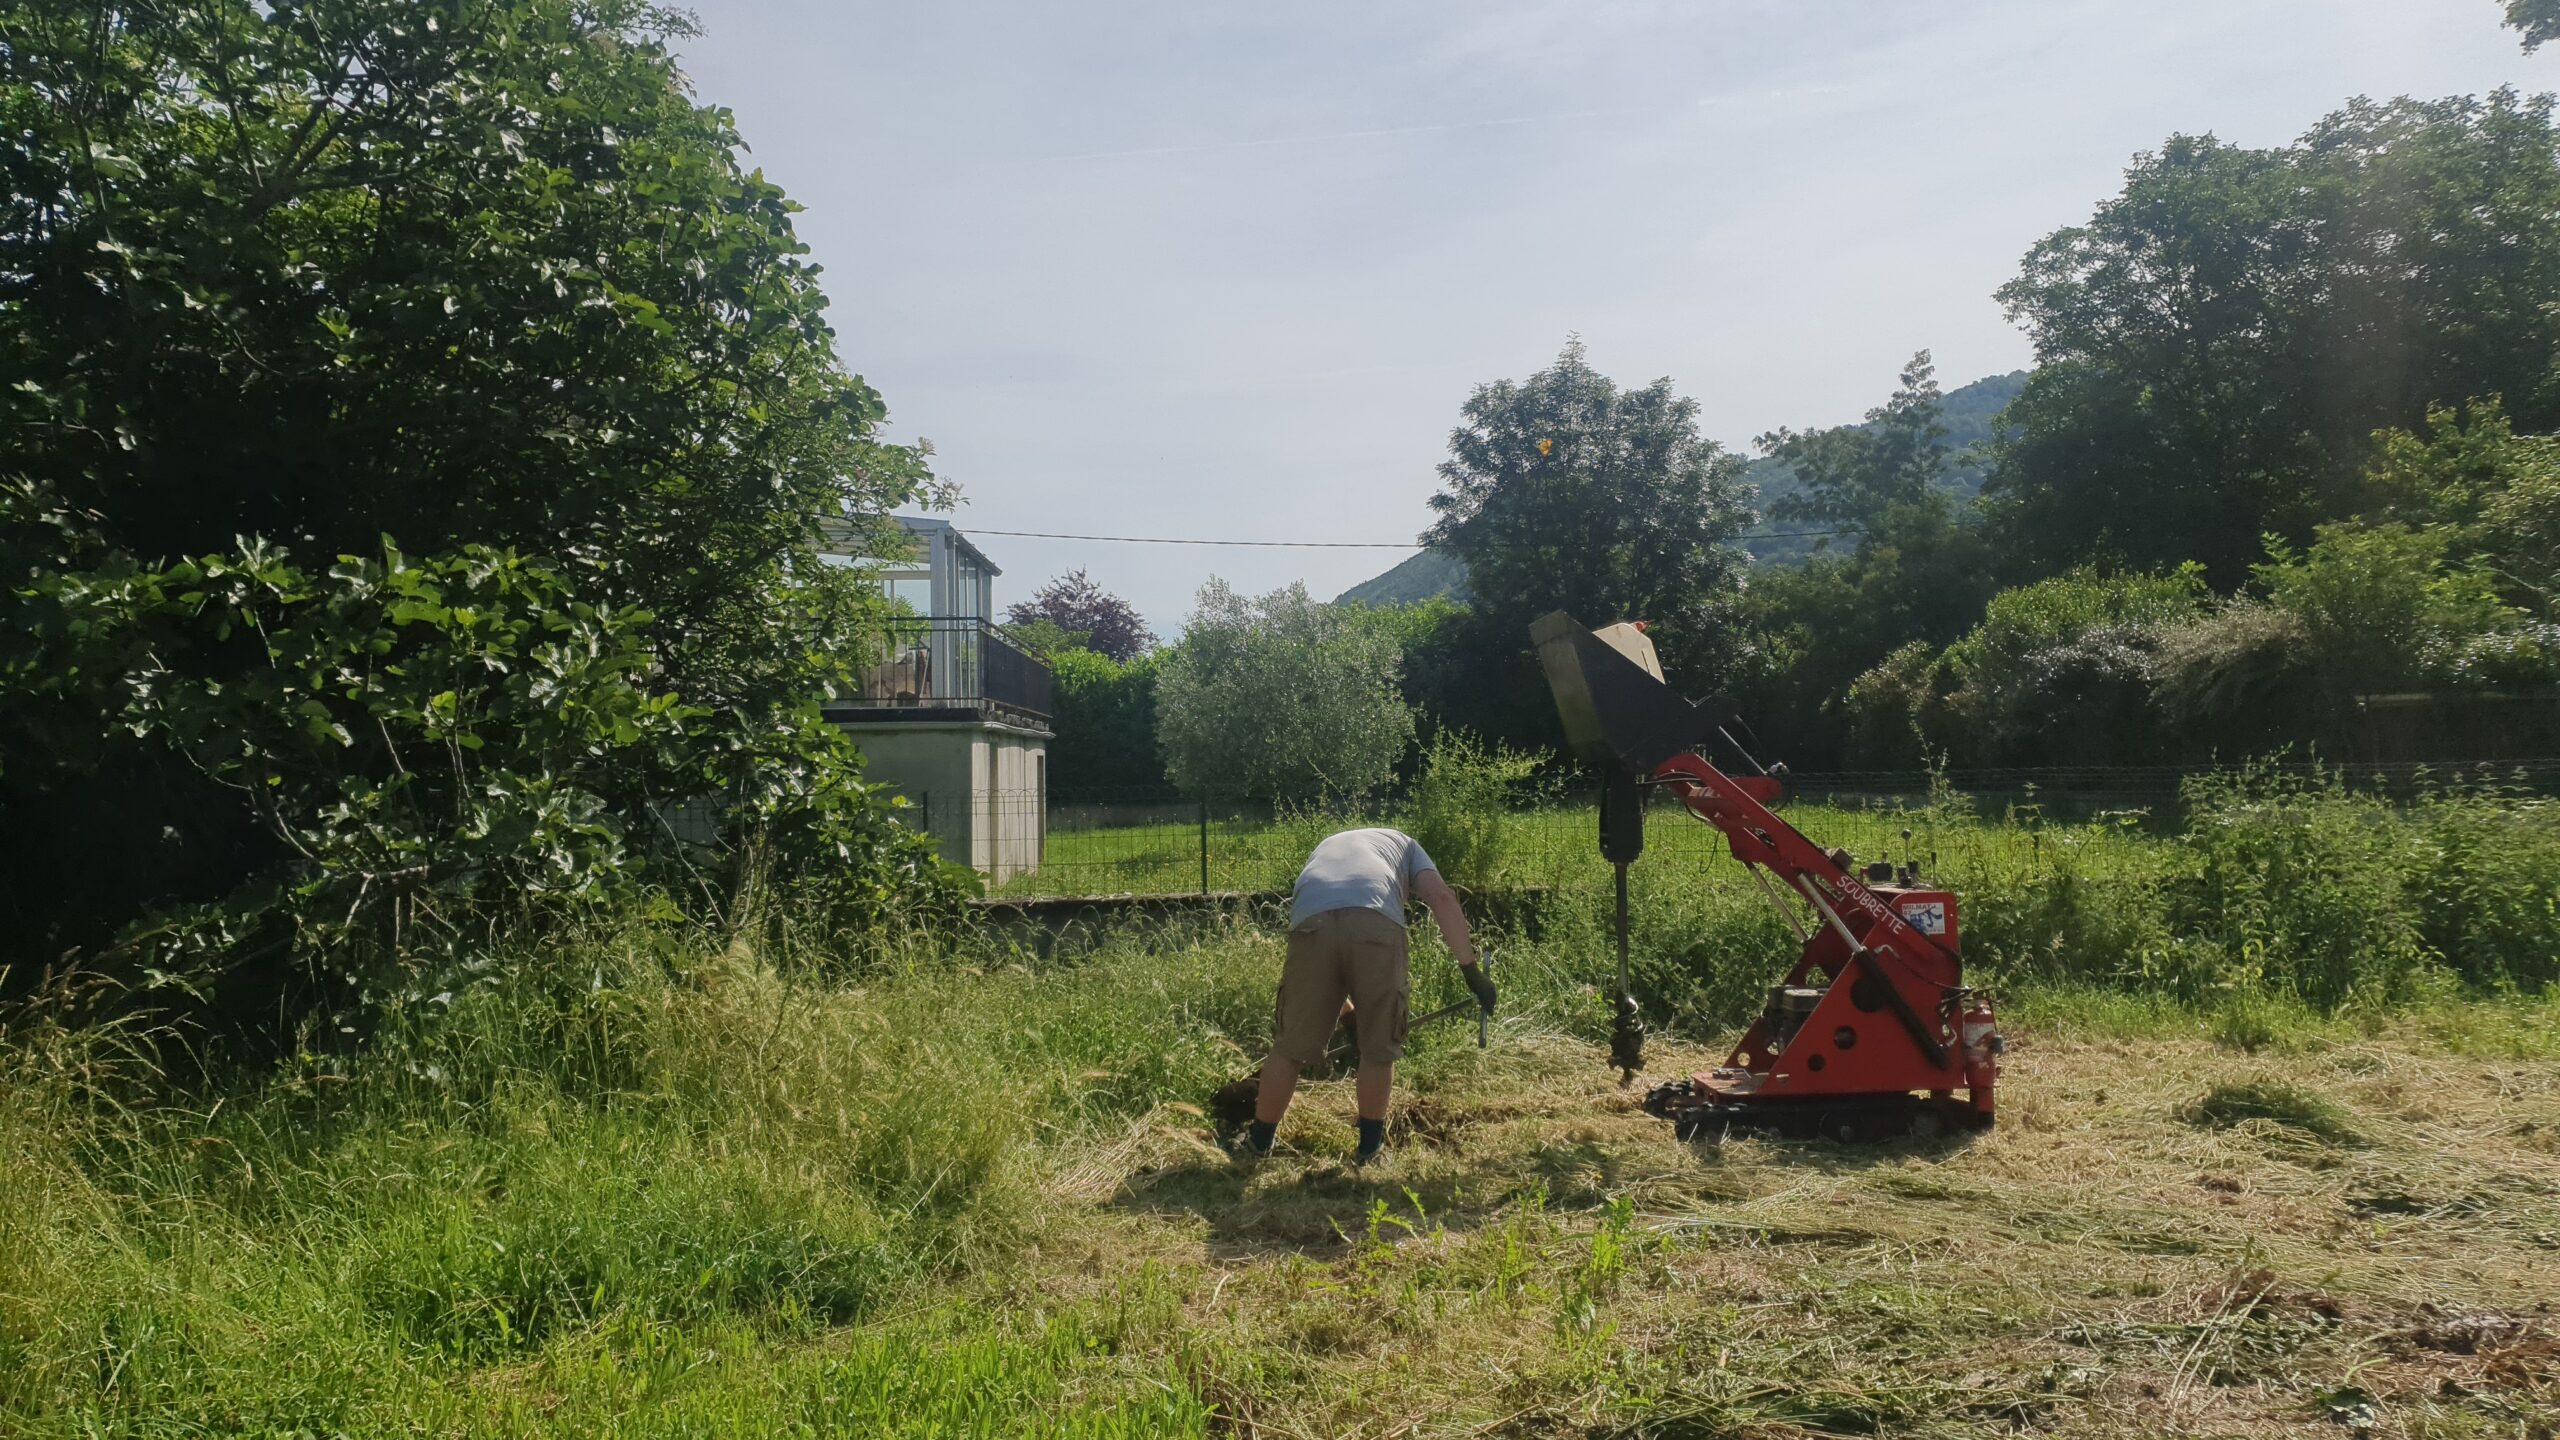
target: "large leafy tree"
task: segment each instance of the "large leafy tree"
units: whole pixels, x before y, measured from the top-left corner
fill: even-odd
[[[815,528],[904,503],[929,483],[920,453],[879,442],[880,397],[843,371],[783,193],[743,165],[729,114],[694,103],[665,46],[681,17],[635,0],[234,0],[124,7],[27,0],[0,17],[0,407],[11,441],[1,462],[0,829],[10,844],[0,966],[93,950],[145,914],[220,914],[235,960],[332,926],[415,938],[529,873],[631,878],[631,866],[588,862],[666,839],[662,801],[705,793],[843,863],[864,852],[843,826],[872,809],[842,738],[814,723],[811,701],[859,655],[869,617],[857,579],[810,563]],[[242,714],[207,730],[226,697],[270,694],[295,723]],[[881,870],[857,867],[844,888],[877,899]],[[714,888],[689,866],[666,874],[681,891]]]
[[[1401,655],[1391,630],[1346,607],[1318,603],[1298,584],[1258,597],[1244,597],[1214,578],[1200,592],[1182,639],[1161,659],[1156,679],[1156,728],[1170,778],[1185,790],[1212,796],[1251,796],[1298,803],[1363,796],[1385,785],[1414,734],[1414,716],[1397,685]]]
[[[1008,622],[1021,626],[1046,621],[1068,635],[1081,636],[1083,646],[1122,664],[1136,659],[1156,641],[1135,609],[1124,599],[1103,589],[1081,567],[1058,577],[1041,587],[1030,600],[1009,606]]]
[[[1541,738],[1552,729],[1551,707],[1527,657],[1527,626],[1538,614],[1561,608],[1594,626],[1628,618],[1646,620],[1684,684],[1697,689],[1714,682],[1735,649],[1728,625],[1744,559],[1731,543],[1751,518],[1740,474],[1745,461],[1699,433],[1695,400],[1676,394],[1667,378],[1626,390],[1591,366],[1577,338],[1548,367],[1522,380],[1480,385],[1466,402],[1439,472],[1444,488],[1429,501],[1440,517],[1422,538],[1465,561],[1471,598],[1469,619],[1455,638],[1466,660],[1462,689],[1481,703],[1444,719],[1496,737]]]
[[[2290,146],[2260,151],[2184,135],[2137,159],[2122,190],[2088,221],[2040,241],[2000,299],[2032,333],[2041,365],[2011,410],[1989,491],[2013,569],[2031,575],[2110,558],[2148,569],[2199,558],[2223,589],[2243,582],[2267,531],[2299,537],[2353,507],[2376,430],[2421,424],[2430,405],[2498,394],[2525,428],[2560,427],[2560,226],[2560,144],[2549,102],[2500,91],[2486,98],[2351,104]]]

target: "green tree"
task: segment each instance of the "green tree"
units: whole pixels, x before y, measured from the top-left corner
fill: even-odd
[[[1882,750],[1861,737],[1848,698],[1854,682],[1903,647],[1917,643],[1932,653],[1962,637],[1979,619],[1996,589],[1988,544],[1978,527],[1957,524],[1942,502],[1889,512],[1851,554],[1818,555],[1800,565],[1763,567],[1751,575],[1742,606],[1742,627],[1754,646],[1736,681],[1733,692],[1750,722],[1773,746],[1774,755],[1800,770],[1844,764],[1908,764],[1915,759],[1906,726],[1887,727]]]
[[[2367,520],[2443,530],[2446,553],[2482,561],[2509,601],[2550,618],[2560,600],[2560,436],[2517,435],[2500,402],[2492,399],[2430,410],[2423,430],[2391,430],[2377,436],[2377,459],[2368,477]]]
[[[1959,638],[1978,618],[1995,588],[1985,538],[1943,486],[1950,462],[1942,403],[1928,351],[1921,351],[1901,371],[1896,391],[1861,424],[1809,432],[1775,431],[1759,441],[1772,458],[1787,466],[1793,487],[1770,507],[1781,518],[1843,525],[1858,534],[1853,554],[1818,553],[1799,566],[1764,565],[1750,576],[1740,611],[1753,648],[1736,681],[1735,692],[1764,734],[1784,737],[1783,758],[1799,769],[1851,760],[1906,762],[1912,758],[1900,733],[1892,739],[1898,753],[1876,754],[1859,738],[1846,702],[1853,683],[1905,645],[1922,641],[1933,650]]]
[[[1477,638],[1493,665],[1526,654],[1528,622],[1546,611],[1563,608],[1591,625],[1643,618],[1690,685],[1708,683],[1731,649],[1725,631],[1739,587],[1741,555],[1730,545],[1750,518],[1739,476],[1744,462],[1698,432],[1696,401],[1675,394],[1667,378],[1627,391],[1589,366],[1580,340],[1569,341],[1553,365],[1525,379],[1479,386],[1467,402],[1439,472],[1444,488],[1429,501],[1440,517],[1423,538],[1465,562]]]
[[[2255,568],[2256,581],[2273,607],[2298,619],[2305,634],[2305,654],[2334,704],[2359,693],[2430,686],[2490,686],[2547,679],[2550,665],[2527,616],[2501,602],[2493,576],[2448,554],[2456,532],[2443,527],[2416,529],[2400,524],[2341,523],[2320,527],[2313,545],[2298,553],[2280,540],[2270,543],[2268,560]]]
[[[1898,387],[1885,404],[1868,412],[1864,423],[1804,432],[1780,429],[1761,436],[1757,442],[1765,454],[1787,466],[1798,487],[1769,506],[1777,519],[1840,525],[1873,535],[1894,510],[1944,508],[1949,502],[1939,486],[1949,462],[1942,398],[1929,351],[1917,352],[1900,373]]]
[[[2505,0],[2505,23],[2520,33],[2522,47],[2528,54],[2555,39],[2560,39],[2560,0]]]
[[[2268,531],[2297,540],[2356,507],[2375,430],[2421,425],[2430,406],[2498,393],[2527,429],[2560,427],[2560,391],[2551,361],[2560,343],[2560,231],[2547,220],[2560,204],[2560,144],[2549,101],[2502,90],[2484,99],[2352,103],[2288,147],[2260,151],[2184,135],[2137,159],[2122,190],[2090,219],[2040,241],[2000,300],[2033,335],[2040,366],[2008,413],[1989,492],[2009,569],[2032,577],[2100,558],[2148,569],[2199,559],[2219,587],[2239,586]]]
[[[501,841],[666,857],[651,881],[700,899],[716,891],[666,832],[660,801],[725,796],[773,875],[806,860],[865,896],[887,872],[854,866],[835,821],[881,815],[842,736],[815,721],[814,700],[863,658],[876,607],[860,577],[814,563],[817,528],[912,502],[931,486],[923,451],[880,441],[881,399],[841,368],[786,197],[746,168],[728,112],[693,103],[666,45],[684,22],[638,0],[363,0],[107,7],[34,0],[11,8],[0,48],[0,175],[0,394],[12,440],[0,470],[1,829],[10,844],[0,967],[91,951],[143,916],[213,905],[242,920],[232,959],[262,965],[314,935],[307,918],[413,943],[399,916],[431,894],[439,915],[522,892],[484,852]],[[634,687],[688,717],[676,736],[599,731],[599,755],[565,768],[451,713],[483,703],[505,677],[454,672],[441,690],[412,694],[481,623],[548,611],[600,628]],[[205,734],[162,696],[264,693],[320,615],[336,638],[296,704],[306,724]],[[409,798],[368,817],[407,836],[337,891],[307,829],[385,787]],[[579,826],[565,830],[463,798],[484,787],[574,790]],[[449,788],[419,789],[421,725],[449,736]],[[567,706],[592,692],[566,678],[528,698]],[[480,577],[521,565],[522,582],[479,601]],[[376,689],[404,694],[419,714],[376,714]],[[346,793],[267,778],[327,771]]]
[[[1343,608],[1316,602],[1300,584],[1250,599],[1215,578],[1198,593],[1196,609],[1180,641],[1163,659],[1157,678],[1157,733],[1171,779],[1185,790],[1216,796],[1251,796],[1298,803],[1366,795],[1384,786],[1414,734],[1414,713],[1397,688],[1401,655],[1390,631]]]

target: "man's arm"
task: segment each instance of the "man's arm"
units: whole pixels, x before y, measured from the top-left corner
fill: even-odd
[[[1460,966],[1471,967],[1478,962],[1468,923],[1455,893],[1435,868],[1421,872],[1415,879],[1413,890],[1432,915],[1450,952]]]

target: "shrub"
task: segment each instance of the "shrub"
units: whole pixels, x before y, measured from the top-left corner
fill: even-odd
[[[2407,999],[2439,957],[2419,926],[2419,833],[2380,798],[2350,791],[2335,771],[2306,777],[2254,766],[2190,779],[2183,789],[2189,824],[2182,839],[2197,867],[2172,896],[2173,923],[2219,947],[2233,967],[2233,983],[2273,988],[2326,1010],[2353,999],[2380,1004]]]
[[[2541,991],[2560,980],[2560,875],[2560,805],[2524,791],[2482,784],[2437,788],[2411,805],[2405,823],[2415,830],[2408,884],[2416,906],[2416,925],[2425,945],[2465,982],[2481,988]]]
[[[2301,616],[2258,600],[2239,597],[2210,611],[2161,628],[2152,655],[2153,698],[2160,715],[2191,755],[2261,753],[2299,735],[2301,689],[2309,680],[2305,655],[2310,633]]]
[[[2106,575],[2087,568],[1994,595],[1979,626],[1947,650],[1945,659],[1960,686],[1948,702],[1949,715],[1932,738],[1959,754],[1986,747],[2004,762],[2091,763],[2139,755],[2152,745],[2149,702],[2150,655],[2163,628],[2195,616],[2205,594],[2201,569],[2191,565],[2165,575]]]
[[[485,954],[496,919],[536,927],[652,891],[737,919],[735,877],[705,890],[694,851],[650,821],[655,801],[713,795],[729,801],[722,839],[757,858],[792,910],[830,927],[870,924],[949,900],[952,885],[927,843],[892,821],[886,796],[859,781],[859,757],[808,697],[759,716],[714,711],[679,694],[651,653],[651,615],[581,603],[555,565],[474,547],[445,558],[345,558],[318,574],[252,541],[234,555],[39,581],[58,638],[13,675],[31,686],[80,691],[116,723],[99,763],[155,766],[184,777],[207,808],[185,843],[189,884],[129,928],[102,958],[126,975],[170,971],[196,985],[239,977],[235,1007],[261,1003],[313,973],[331,982],[316,998],[337,1006],[452,988]],[[45,937],[56,947],[96,946],[100,935],[72,929]],[[246,645],[264,661],[242,669],[233,653]]]
[[[294,1021],[303,962],[395,992],[509,922],[652,889],[702,914],[734,910],[742,873],[785,879],[820,926],[945,889],[814,708],[874,640],[882,597],[813,551],[935,494],[923,447],[884,443],[882,398],[843,368],[787,197],[748,165],[728,111],[695,98],[672,51],[691,23],[651,3],[503,0],[476,7],[226,4],[14,13],[0,73],[9,299],[0,309],[0,404],[11,438],[0,531],[0,989],[66,958],[133,976],[201,961],[234,1013]],[[666,804],[712,798],[737,811],[726,839],[756,863],[699,865],[663,822]]]
[[[2269,560],[2253,570],[2271,605],[2299,619],[2307,637],[2307,656],[2333,695],[2495,678],[2496,661],[2486,654],[2466,671],[2463,659],[2482,638],[2520,629],[2526,617],[2502,604],[2489,576],[2448,559],[2454,533],[2448,529],[2342,523],[2321,526],[2310,549],[2298,553],[2278,539],[2269,541]]]
[[[1851,683],[1844,701],[1850,728],[1850,753],[1854,760],[1883,765],[1908,765],[1931,749],[1929,738],[1951,678],[1943,660],[1924,642],[1915,641],[1902,645]]]
[[[1049,747],[1049,783],[1053,796],[1075,796],[1115,790],[1161,790],[1169,785],[1157,736],[1159,657],[1152,653],[1123,664],[1090,649],[1068,648],[1051,654],[1054,689],[1054,738]]]
[[[1463,887],[1480,888],[1493,884],[1503,868],[1518,788],[1538,770],[1538,758],[1499,745],[1485,743],[1462,731],[1442,730],[1426,748],[1422,772],[1413,792],[1408,828],[1448,880]]]
[[[2161,988],[2190,998],[2210,982],[2193,973],[2209,961],[2177,943],[2162,912],[2160,875],[2154,870],[2129,864],[2127,827],[2111,824],[2048,827],[2011,818],[1990,833],[1961,870],[1946,877],[1960,892],[1966,966],[1986,983],[2050,982],[2132,989]]]

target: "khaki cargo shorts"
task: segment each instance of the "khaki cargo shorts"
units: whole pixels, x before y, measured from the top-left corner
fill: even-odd
[[[1366,907],[1349,907],[1318,913],[1288,932],[1286,961],[1275,1010],[1273,1052],[1306,1067],[1321,1062],[1346,998],[1356,1007],[1356,1031],[1362,1063],[1392,1063],[1400,1057],[1409,1022],[1408,936],[1403,922]]]

